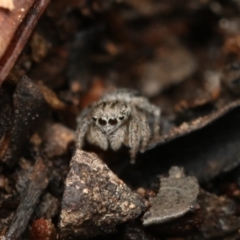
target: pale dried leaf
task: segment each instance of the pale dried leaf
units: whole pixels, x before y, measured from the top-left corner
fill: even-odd
[[[185,176],[183,168],[177,167],[172,167],[169,172],[169,177],[161,177],[160,182],[160,187],[159,192],[155,198],[150,199],[151,207],[148,212],[145,213],[143,217],[143,225],[146,226],[155,225],[172,221],[173,220],[182,216],[198,207],[197,204],[197,198],[199,191],[199,187],[198,182],[196,178],[192,176]]]
[[[10,11],[14,9],[15,7],[13,1],[14,0],[0,0],[0,8],[2,8],[10,10]]]

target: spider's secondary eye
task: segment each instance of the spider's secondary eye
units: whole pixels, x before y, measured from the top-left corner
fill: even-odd
[[[109,119],[109,121],[108,121],[110,125],[116,125],[117,123],[117,119],[113,118],[115,119]]]
[[[98,119],[96,117],[92,117],[93,121],[96,121]]]
[[[100,118],[98,122],[99,122],[100,125],[105,126],[107,122],[105,121],[107,120],[105,120],[101,118]]]
[[[123,120],[124,118],[124,116],[122,116],[118,118],[120,119],[118,120]]]

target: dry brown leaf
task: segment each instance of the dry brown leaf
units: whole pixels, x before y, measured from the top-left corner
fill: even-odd
[[[14,9],[15,7],[13,1],[14,0],[0,0],[0,8],[2,8],[10,10],[10,11]]]
[[[104,87],[103,80],[99,78],[96,77],[93,81],[91,85],[90,89],[83,97],[81,103],[81,107],[83,108],[87,106],[93,102],[98,100],[104,93],[105,89]]]

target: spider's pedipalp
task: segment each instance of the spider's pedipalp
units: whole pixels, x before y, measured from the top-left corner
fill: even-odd
[[[124,141],[126,134],[127,129],[126,126],[122,126],[124,127],[120,128],[114,133],[109,136],[110,144],[111,148],[115,151],[119,150],[119,149]]]
[[[98,126],[92,125],[91,125],[89,130],[87,134],[87,139],[91,144],[99,146],[101,149],[106,150],[108,149],[108,140],[105,134],[103,134],[99,128],[96,127]]]
[[[84,119],[81,121],[79,121],[79,123],[76,133],[76,145],[78,149],[82,149],[82,148],[84,144],[84,139],[87,132],[89,128],[89,126],[91,123],[88,119]]]

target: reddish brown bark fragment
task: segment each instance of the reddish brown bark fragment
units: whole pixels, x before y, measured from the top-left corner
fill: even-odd
[[[18,57],[27,41],[31,33],[48,4],[50,0],[14,0],[14,4],[15,8],[11,11],[8,11],[0,8],[0,33],[1,31],[0,40],[0,85],[4,80],[13,66]]]

